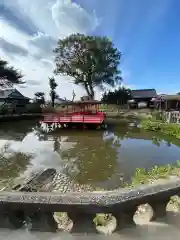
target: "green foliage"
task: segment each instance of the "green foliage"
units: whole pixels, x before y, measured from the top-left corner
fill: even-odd
[[[16,69],[10,66],[9,67],[7,61],[5,61],[0,58],[0,87],[9,86],[11,86],[15,84],[23,84],[24,82],[22,81],[22,77],[23,77],[19,70]]]
[[[37,92],[33,95],[35,96],[34,101],[35,103],[44,104],[45,102],[45,93],[43,92]]]
[[[120,87],[120,88],[113,91],[109,91],[104,93],[101,100],[102,102],[110,104],[119,104],[117,105],[127,104],[127,101],[131,98],[130,89],[128,89],[124,87]]]
[[[94,87],[103,87],[106,85],[114,86],[122,81],[120,76],[121,72],[119,71],[118,66],[120,62],[121,54],[114,46],[110,39],[106,37],[94,36],[87,36],[83,34],[72,34],[66,38],[58,40],[58,46],[54,51],[56,55],[55,61],[56,65],[55,74],[66,75],[72,77],[73,83],[79,85],[83,86],[87,93],[91,98],[94,98]]]
[[[126,184],[125,187],[134,187],[139,185],[140,184],[145,184],[152,183],[157,180],[160,179],[165,179],[170,177],[171,176],[180,176],[180,161],[176,161],[178,162],[174,165],[170,165],[170,164],[160,166],[156,165],[151,169],[149,170],[147,170],[143,168],[137,168],[134,175],[133,174],[132,180],[130,184]]]
[[[142,128],[146,130],[155,131],[160,131],[161,127],[161,122],[148,120],[142,120],[141,125]]]
[[[162,112],[156,111],[157,110],[153,111],[152,112],[152,119],[156,121],[157,120],[158,121],[162,121],[163,119]]]
[[[178,124],[172,124],[164,123],[161,121],[143,120],[140,125],[141,127],[142,128],[146,130],[155,131],[159,131],[169,136],[178,138],[179,140],[180,138],[180,125]]]
[[[120,106],[119,106],[115,104],[101,104],[100,106],[100,110],[106,112],[117,112],[121,109]]]
[[[4,115],[8,114],[12,114],[13,110],[12,111],[13,107],[12,106],[10,107],[9,105],[5,104],[0,108],[0,114]]]
[[[135,173],[133,177],[132,176],[132,181],[131,186],[136,186],[140,184],[144,184],[148,183],[148,174],[144,168],[137,168]]]
[[[40,104],[36,103],[30,103],[26,105],[25,110],[27,113],[41,113],[42,111],[41,106],[40,108]]]
[[[46,105],[46,106],[42,108],[42,112],[45,113],[52,113],[56,112],[56,109],[51,106],[53,105]]]
[[[50,77],[49,79],[50,93],[52,107],[54,108],[54,103],[56,98],[58,98],[58,96],[56,92],[56,89],[58,85],[56,82],[54,77]]]
[[[96,216],[93,220],[94,224],[97,226],[106,226],[106,225],[108,222],[109,221],[112,219],[112,214],[108,214],[100,213],[98,214],[96,214]]]

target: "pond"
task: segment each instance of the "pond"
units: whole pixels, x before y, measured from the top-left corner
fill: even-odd
[[[156,164],[161,164],[174,163],[180,159],[180,141],[150,132],[143,131],[127,122],[117,121],[115,125],[109,127],[106,131],[96,130],[78,130],[59,130],[53,133],[52,132],[46,133],[39,128],[36,121],[19,121],[13,122],[1,123],[0,130],[0,181],[2,186],[6,185],[13,184],[24,178],[29,176],[33,173],[45,168],[55,168],[58,172],[63,173],[74,179],[81,184],[90,184],[96,187],[101,187],[111,189],[121,186],[122,178],[126,181],[130,180],[137,167],[150,168]]]

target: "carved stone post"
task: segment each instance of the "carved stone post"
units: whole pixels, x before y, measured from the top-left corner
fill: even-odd
[[[169,200],[168,198],[168,200],[164,200],[161,202],[155,202],[149,203],[153,210],[153,216],[151,221],[154,221],[158,219],[159,218],[165,217],[166,215],[166,207]]]
[[[76,233],[88,232],[89,233],[95,233],[96,231],[95,224],[93,223],[93,219],[95,216],[93,214],[87,213],[80,211],[71,211],[67,213],[69,218],[73,221],[73,227],[71,232]]]
[[[49,212],[44,212],[39,210],[33,214],[29,216],[30,222],[30,224],[28,224],[28,229],[32,231],[50,232],[55,232],[57,229],[57,224],[54,219],[53,217],[53,213]]]
[[[8,211],[1,209],[0,210],[0,228],[4,228],[17,229],[22,227],[25,223],[25,219],[24,212],[22,211]]]
[[[135,207],[131,208],[127,211],[122,212],[117,210],[112,213],[115,218],[116,218],[117,222],[117,230],[118,230],[129,227],[136,226],[136,225],[133,219],[135,213],[137,209],[138,208]]]

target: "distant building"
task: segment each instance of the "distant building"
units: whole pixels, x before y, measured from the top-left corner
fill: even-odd
[[[164,94],[160,94],[162,95],[158,95],[155,100],[156,107],[159,109],[166,110],[178,110],[179,112],[180,108],[180,95],[174,95]]]
[[[142,107],[148,107],[148,108],[153,106],[154,104],[154,103],[153,99],[157,97],[157,93],[155,89],[140,89],[138,90],[131,90],[131,100],[128,101],[130,107],[137,107],[135,108]]]
[[[29,103],[30,99],[31,98],[26,97],[20,93],[17,89],[11,88],[9,89],[1,89],[0,92],[0,108],[1,108],[6,105],[8,106],[10,105],[17,109],[18,108],[23,108]]]

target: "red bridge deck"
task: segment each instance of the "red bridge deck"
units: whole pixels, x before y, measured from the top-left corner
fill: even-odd
[[[104,114],[102,113],[96,113],[98,114],[87,115],[81,114],[83,115],[78,114],[67,116],[62,116],[59,114],[45,114],[44,117],[43,122],[46,123],[60,123],[64,124],[69,123],[77,123],[94,124],[101,124],[104,120]]]

